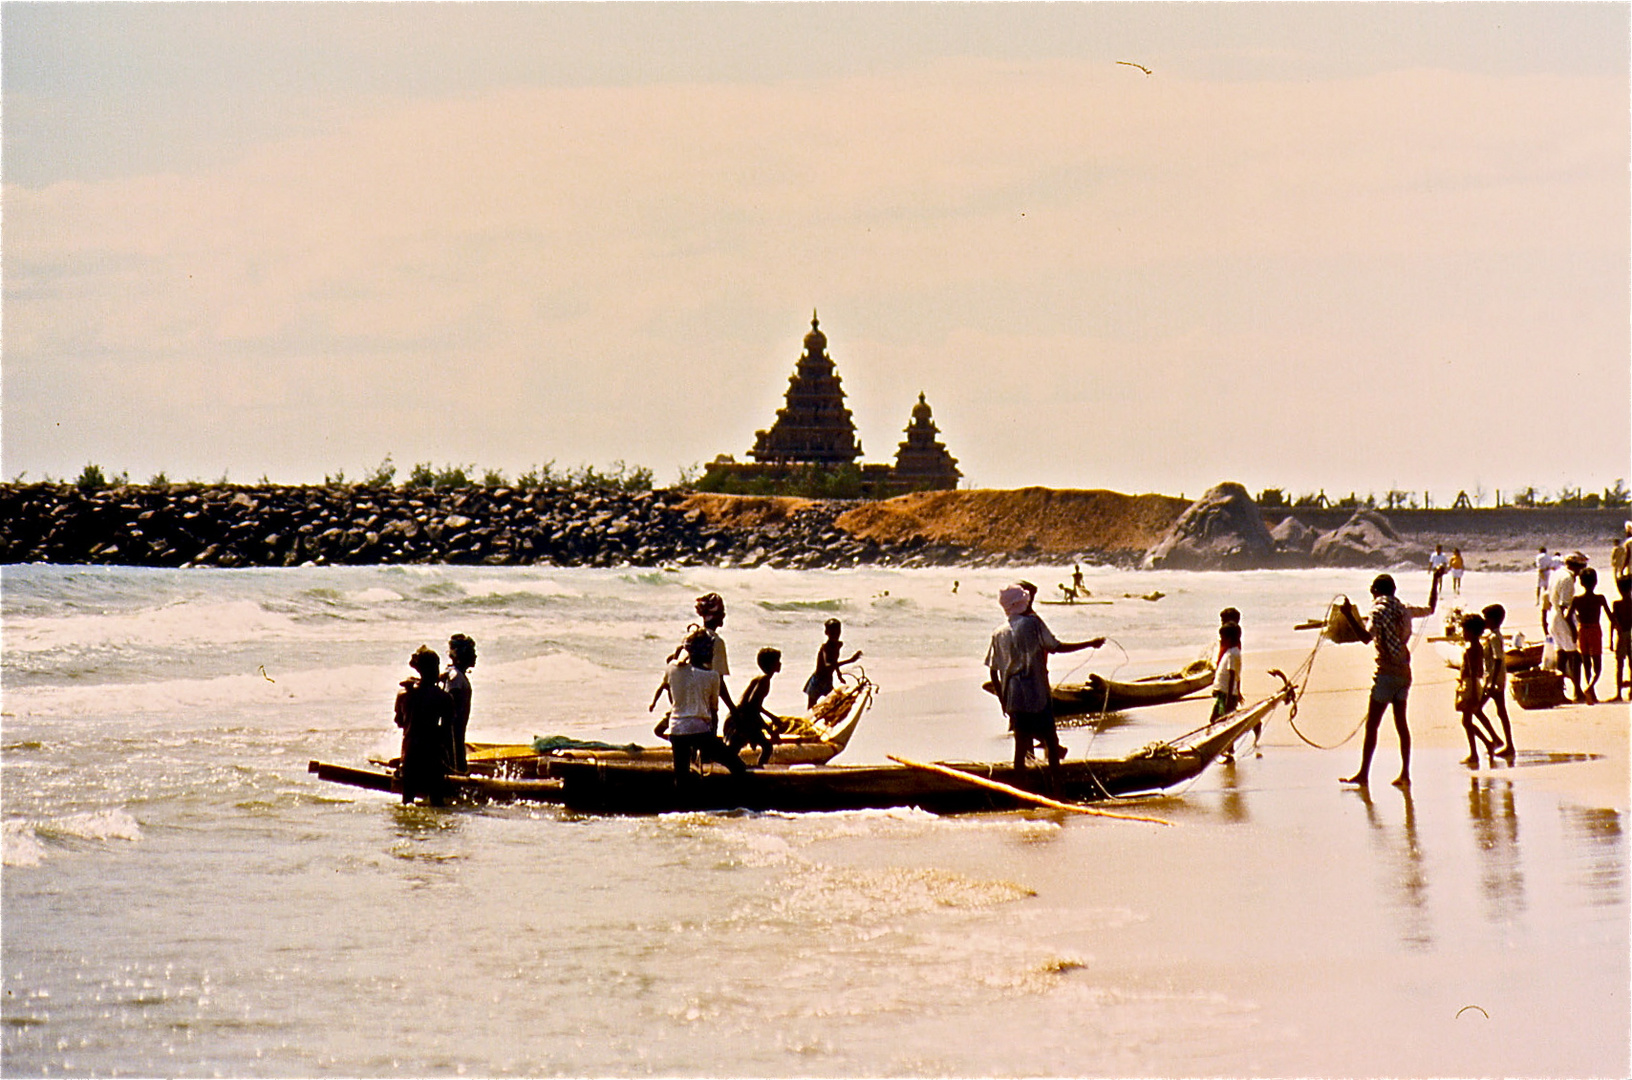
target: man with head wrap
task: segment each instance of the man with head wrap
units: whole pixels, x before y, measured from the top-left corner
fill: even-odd
[[[1052,783],[1054,770],[1066,752],[1057,739],[1047,662],[1048,654],[1101,647],[1104,637],[1078,642],[1059,642],[1031,607],[1037,589],[1024,581],[1000,590],[999,601],[1008,621],[993,634],[986,663],[1015,740],[1015,769],[1024,769],[1035,742],[1045,746]]]

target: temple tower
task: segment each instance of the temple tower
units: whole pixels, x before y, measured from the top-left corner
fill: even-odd
[[[901,486],[937,489],[955,488],[961,476],[956,460],[936,437],[939,432],[932,418],[932,411],[921,391],[917,404],[912,409],[911,421],[905,431],[907,439],[899,444],[896,457],[894,480]]]
[[[827,342],[814,311],[810,331],[804,338],[804,350],[789,381],[785,406],[778,410],[771,429],[758,431],[750,456],[759,463],[835,465],[853,463],[862,453],[850,410],[844,404],[845,395],[833,361],[826,353]]]

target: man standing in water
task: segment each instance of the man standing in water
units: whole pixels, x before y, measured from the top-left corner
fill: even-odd
[[[1409,607],[1396,598],[1396,583],[1390,574],[1379,574],[1371,586],[1373,605],[1369,627],[1361,623],[1350,604],[1343,607],[1359,639],[1376,645],[1376,670],[1367,713],[1361,763],[1357,773],[1341,782],[1366,787],[1383,711],[1392,707],[1401,752],[1401,771],[1393,785],[1408,788],[1411,739],[1407,721],[1407,701],[1412,679],[1410,645],[1413,619],[1433,614],[1438,589],[1431,589],[1429,607]]]
[[[476,663],[476,652],[474,640],[463,634],[453,634],[448,641],[450,665],[442,683],[452,699],[454,708],[449,734],[451,746],[449,754],[451,771],[460,774],[468,773],[466,734],[470,713],[472,692],[467,672]]]
[[[1002,589],[998,600],[1009,622],[993,634],[986,663],[1015,740],[1014,768],[1024,771],[1034,743],[1042,743],[1046,749],[1051,784],[1057,788],[1057,767],[1066,752],[1058,741],[1047,664],[1047,654],[1101,647],[1105,638],[1066,643],[1059,642],[1032,609],[1036,588],[1026,581]]]
[[[453,699],[439,686],[440,660],[434,651],[422,645],[410,658],[409,663],[419,677],[404,681],[395,703],[395,723],[402,729],[401,760],[399,778],[403,804],[411,803],[417,796],[424,795],[432,806],[442,806],[446,788],[448,731],[453,713]]]

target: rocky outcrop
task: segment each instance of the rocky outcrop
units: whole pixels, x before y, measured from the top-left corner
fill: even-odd
[[[1387,567],[1401,565],[1426,565],[1426,553],[1421,547],[1403,540],[1395,531],[1388,519],[1375,510],[1361,509],[1340,527],[1318,538],[1311,548],[1311,558],[1316,565],[1339,567]]]
[[[1316,529],[1304,524],[1295,517],[1288,516],[1269,531],[1276,551],[1286,556],[1306,556],[1310,554],[1316,541],[1320,535]]]
[[[1275,544],[1259,509],[1241,483],[1227,482],[1214,487],[1183,512],[1160,541],[1146,552],[1143,565],[1148,569],[1201,570],[1230,570],[1262,568],[1279,564]]]

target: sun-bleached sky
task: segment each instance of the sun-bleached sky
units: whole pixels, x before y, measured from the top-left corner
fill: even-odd
[[[780,405],[813,309],[818,309],[869,461],[890,461],[920,390],[973,487],[1053,486],[1195,494],[1223,479],[1301,491],[1484,491],[1607,485],[1632,474],[1632,158],[1628,4],[6,4],[3,18],[3,462],[4,478],[72,477],[88,462],[146,477],[297,481],[427,460],[518,472],[535,463],[650,466],[660,484],[724,451],[741,459]]]

